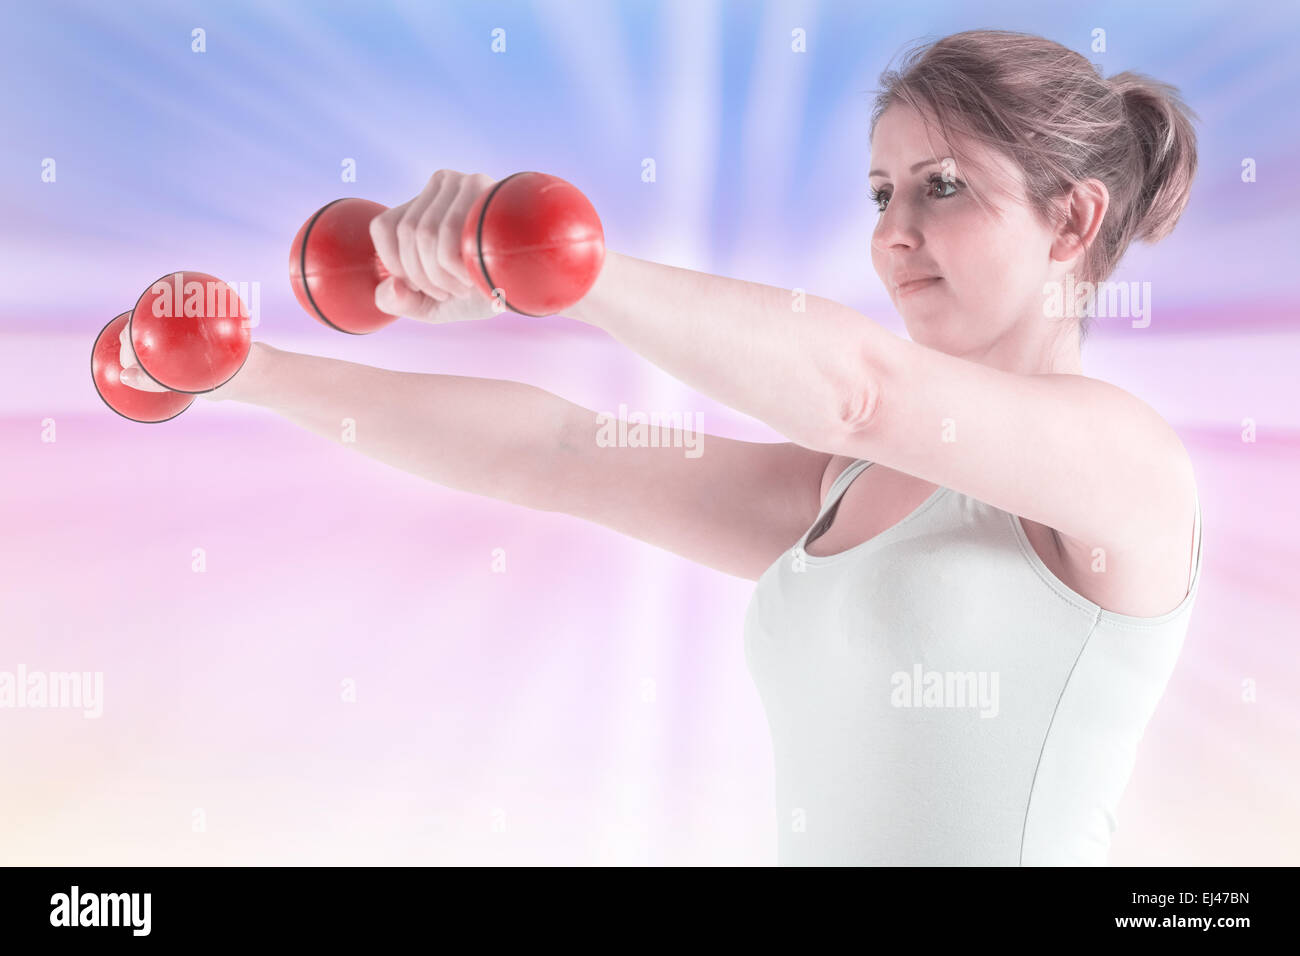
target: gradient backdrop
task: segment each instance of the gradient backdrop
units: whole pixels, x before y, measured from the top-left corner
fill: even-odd
[[[1297,293],[1297,6],[1246,17],[1238,4],[985,4],[976,16],[962,4],[453,2],[432,3],[61,3],[6,5],[0,24],[4,282],[0,292],[0,670],[103,672],[103,711],[0,709],[0,864],[769,864],[776,855],[769,728],[743,658],[741,622],[752,585],[593,525],[435,486],[326,441],[256,407],[201,403],[165,426],[134,425],[102,406],[87,373],[92,338],[159,274],[189,268],[262,285],[259,337],[278,347],[391,368],[528,381],[593,409],[698,412],[704,432],[767,442],[782,436],[687,389],[594,329],[558,316],[433,327],[405,320],[372,337],[348,337],[315,324],[292,299],[285,266],[291,237],[311,211],[344,194],[396,205],[414,196],[438,167],[500,176],[535,168],[574,181],[600,210],[610,248],[635,256],[836,298],[904,333],[868,258],[867,111],[880,71],[911,41],[984,26],[1040,33],[1085,54],[1109,75],[1130,68],[1176,84],[1199,116],[1201,167],[1184,220],[1162,245],[1133,247],[1113,280],[1152,282],[1151,326],[1102,319],[1084,350],[1084,371],[1137,393],[1175,424],[1196,460],[1204,513],[1204,581],[1180,665],[1148,732],[1120,811],[1111,864],[1292,864],[1300,862],[1297,465],[1300,461]],[[340,182],[344,159],[356,160],[357,183]],[[193,28],[206,30],[206,53],[191,52]],[[807,53],[790,50],[795,28],[807,31]],[[206,572],[191,571],[192,549],[206,550]],[[505,30],[506,52],[491,52],[493,28]],[[641,181],[644,158],[656,160],[656,182]],[[1090,50],[1094,29],[1106,30],[1106,52]],[[506,573],[492,572],[493,550],[504,549]],[[44,159],[56,160],[56,181],[42,182]]]

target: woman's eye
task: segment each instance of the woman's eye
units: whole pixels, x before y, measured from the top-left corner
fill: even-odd
[[[952,193],[941,194],[935,198],[948,198],[955,194],[957,190],[954,182],[950,182],[940,177],[936,176],[927,181],[932,188],[935,185],[945,186],[952,189]]]
[[[926,194],[938,199],[952,198],[958,191],[960,186],[965,185],[958,181],[948,181],[938,174],[933,174],[927,181]],[[882,213],[887,209],[887,204],[891,194],[884,191],[878,191],[873,189],[870,194],[871,200],[876,206],[878,212]],[[936,185],[949,188],[950,192],[934,193],[932,188]],[[886,205],[882,207],[882,201]]]

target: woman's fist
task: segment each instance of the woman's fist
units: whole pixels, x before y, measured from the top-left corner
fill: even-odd
[[[170,390],[160,385],[149,377],[140,366],[129,337],[130,322],[126,322],[123,326],[119,335],[119,363],[122,367],[120,378],[121,384],[143,391],[152,392],[165,392]]]
[[[164,392],[171,391],[150,378],[141,367],[130,340],[128,323],[124,324],[119,336],[119,363],[122,367],[119,380],[124,385],[141,391],[152,392]],[[234,377],[217,388],[198,393],[198,397],[214,401],[221,401],[227,398],[231,383],[244,374],[249,363],[247,360]],[[253,353],[260,348],[268,348],[259,342],[252,342],[250,348],[250,361]]]
[[[486,174],[466,174],[452,170],[437,170],[421,193],[405,204],[395,206],[376,216],[370,223],[370,234],[378,256],[391,277],[377,285],[374,304],[383,312],[438,323],[487,318],[504,311],[505,304],[487,296],[474,285],[461,257],[461,233],[471,205],[496,182]]]

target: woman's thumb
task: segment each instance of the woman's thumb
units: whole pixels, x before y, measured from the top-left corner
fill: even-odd
[[[391,276],[376,286],[375,299],[376,307],[385,313],[419,319],[427,318],[440,303],[410,286],[399,277]]]
[[[119,381],[124,385],[141,391],[152,392],[163,392],[169,390],[150,379],[138,366],[129,366],[122,369],[119,375]]]

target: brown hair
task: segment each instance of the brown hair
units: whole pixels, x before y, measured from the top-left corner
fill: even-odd
[[[1023,171],[1028,204],[1045,224],[1057,229],[1067,217],[1059,201],[1072,186],[1092,177],[1102,181],[1109,192],[1109,204],[1097,236],[1085,251],[1076,280],[1099,282],[1109,277],[1133,238],[1152,243],[1169,235],[1183,212],[1197,166],[1196,137],[1191,121],[1197,116],[1181,101],[1176,88],[1141,74],[1125,71],[1105,80],[1087,58],[1044,37],[1007,31],[977,30],[956,33],[907,52],[900,68],[882,73],[871,119],[872,135],[882,113],[896,101],[914,108],[929,128],[936,126],[951,145],[953,130],[1004,154]],[[969,157],[954,156],[961,165],[973,166]],[[1087,331],[1086,319],[1080,330],[1081,342]]]

